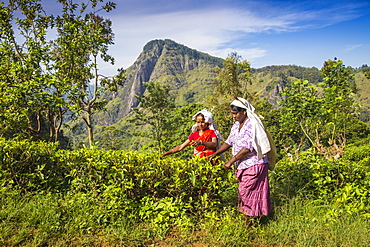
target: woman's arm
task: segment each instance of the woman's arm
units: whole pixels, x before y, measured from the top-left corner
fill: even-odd
[[[242,148],[240,151],[227,162],[224,164],[224,168],[227,169],[229,169],[233,163],[242,158],[249,152],[250,152],[250,150],[246,148]]]
[[[191,142],[191,145],[196,147],[200,145],[203,145],[212,149],[215,149],[217,146],[217,137],[213,137],[211,142],[202,141],[198,140]]]
[[[162,156],[166,156],[170,154],[172,154],[178,152],[182,150],[191,144],[190,143],[189,139],[188,138],[185,142],[178,146],[177,146],[174,148],[162,154]]]
[[[207,157],[211,159],[212,159],[226,151],[232,146],[230,145],[225,142],[217,151],[209,156]]]

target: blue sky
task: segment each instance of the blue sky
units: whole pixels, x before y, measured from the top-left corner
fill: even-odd
[[[295,65],[321,68],[324,62],[335,57],[342,60],[346,66],[359,67],[364,64],[370,65],[370,0],[273,0],[252,1],[247,0],[111,0],[117,3],[117,8],[104,16],[113,21],[113,30],[115,34],[115,45],[110,47],[110,54],[116,58],[116,65],[112,67],[104,66],[102,70],[113,74],[118,67],[126,68],[133,64],[146,43],[154,39],[170,39],[194,49],[225,59],[232,52],[237,52],[245,60],[249,61],[254,69],[270,65]]]

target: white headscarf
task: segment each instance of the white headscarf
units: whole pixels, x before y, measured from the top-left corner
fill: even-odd
[[[247,110],[247,115],[250,120],[251,120],[253,128],[253,146],[257,153],[258,160],[260,159],[271,150],[269,140],[264,127],[260,119],[261,118],[263,118],[261,116],[257,116],[255,112],[255,108],[246,100],[243,98],[237,98],[230,104]]]
[[[197,116],[200,114],[202,114],[204,117],[204,121],[209,124],[209,129],[214,130],[216,134],[218,139],[222,140],[222,137],[218,130],[216,128],[214,124],[214,120],[213,116],[209,110],[207,109],[203,109],[195,114],[192,118],[193,121],[195,121]],[[199,131],[197,123],[196,125],[195,123],[192,127],[192,132]]]

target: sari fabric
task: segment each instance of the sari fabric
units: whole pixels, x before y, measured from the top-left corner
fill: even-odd
[[[210,129],[206,129],[200,137],[199,135],[199,131],[197,131],[191,134],[188,139],[191,141],[198,140],[206,142],[212,142],[212,138],[215,137],[216,137],[215,131]],[[199,157],[206,157],[212,154],[216,151],[215,149],[211,149],[203,145],[199,145],[198,147],[194,147],[194,155],[199,155]]]
[[[238,207],[240,212],[246,215],[254,217],[264,215],[268,215],[272,209],[272,205],[270,197],[270,192],[268,180],[268,163],[263,163],[252,166],[246,169],[237,170],[236,176],[239,182],[238,189]]]

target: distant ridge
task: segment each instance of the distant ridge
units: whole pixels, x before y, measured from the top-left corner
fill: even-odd
[[[170,84],[171,92],[176,98],[175,102],[177,106],[183,106],[193,102],[204,103],[213,91],[214,80],[216,76],[214,72],[215,67],[222,67],[224,59],[211,56],[207,54],[177,43],[169,39],[163,40],[154,40],[150,41],[144,46],[142,51],[132,66],[127,69],[127,80],[124,86],[119,88],[116,93],[103,95],[109,100],[105,111],[97,113],[94,117],[96,124],[102,126],[108,126],[116,123],[127,115],[133,108],[138,106],[138,102],[135,96],[145,93],[144,83],[150,81],[156,81],[163,84]],[[314,67],[310,68],[294,65],[271,65],[263,68],[255,69],[252,68],[252,84],[248,87],[248,91],[268,100],[275,107],[284,91],[284,87],[289,86],[291,82],[297,79],[303,79],[315,84],[320,83],[322,79],[319,69]],[[370,105],[368,95],[370,89],[368,81],[360,70],[356,71],[355,79],[356,84],[359,88],[359,102],[360,100],[368,110]]]
[[[138,106],[138,102],[135,96],[145,93],[144,83],[150,81],[156,81],[162,83],[166,83],[171,85],[171,91],[176,97],[176,105],[185,105],[194,102],[202,102],[207,94],[213,91],[212,86],[215,76],[213,71],[216,66],[221,67],[223,59],[211,56],[205,53],[200,52],[177,43],[168,39],[163,40],[152,40],[145,45],[142,52],[132,66],[127,69],[127,79],[126,83],[123,87],[119,88],[118,92],[111,95],[104,95],[109,101],[107,107],[107,111],[97,114],[95,118],[99,125],[109,125],[113,124],[130,112],[132,108]]]

